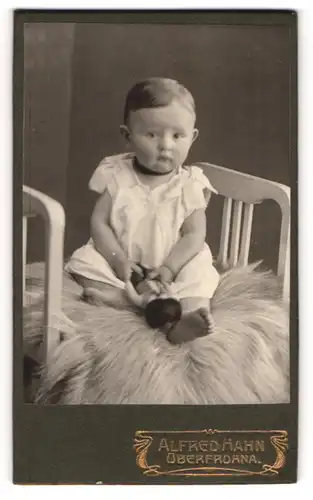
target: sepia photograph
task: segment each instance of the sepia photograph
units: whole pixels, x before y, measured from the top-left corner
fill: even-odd
[[[21,11],[14,15],[13,118],[14,127],[13,170],[13,261],[14,265],[13,402],[13,481],[18,484],[268,484],[297,482],[298,439],[298,209],[297,50],[297,13],[293,11]]]
[[[158,22],[108,22],[59,22],[46,15],[45,20],[23,23],[22,252],[23,342],[23,402],[35,405],[272,405],[290,403],[290,335],[290,268],[291,194],[297,171],[292,156],[291,96],[293,91],[290,75],[292,56],[289,26],[282,23],[218,23]]]

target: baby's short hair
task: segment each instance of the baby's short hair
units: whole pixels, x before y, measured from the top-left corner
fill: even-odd
[[[124,123],[127,124],[131,112],[146,108],[154,108],[167,106],[175,99],[179,100],[182,104],[195,114],[196,112],[194,99],[190,91],[181,84],[175,80],[167,78],[159,78],[155,77],[136,83],[130,90],[127,95],[124,110]]]

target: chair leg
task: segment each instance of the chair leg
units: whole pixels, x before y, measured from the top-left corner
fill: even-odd
[[[27,253],[27,230],[28,224],[27,217],[23,215],[23,225],[22,229],[23,233],[22,237],[23,239],[23,260],[22,264],[23,268],[22,274],[22,280],[23,280],[22,284],[23,302],[24,302],[25,293],[26,289],[26,273]]]
[[[290,212],[287,207],[281,206],[282,214],[282,220],[280,238],[279,256],[278,265],[278,270],[277,274],[283,281],[283,297],[285,300],[289,300],[290,284]]]
[[[45,295],[46,299],[45,310],[45,325],[47,325],[46,336],[46,356],[55,349],[59,342],[59,331],[56,319],[61,310],[63,277],[63,255],[64,233],[64,225],[62,220],[49,218],[46,231],[46,257],[45,280]]]

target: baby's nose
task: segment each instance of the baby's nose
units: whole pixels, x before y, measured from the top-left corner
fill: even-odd
[[[173,142],[172,137],[169,135],[164,135],[160,140],[160,141],[159,145],[161,150],[170,150],[172,146]]]

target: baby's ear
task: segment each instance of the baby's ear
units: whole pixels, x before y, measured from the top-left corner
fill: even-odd
[[[127,126],[125,125],[121,125],[120,128],[120,132],[121,134],[128,143],[130,139],[130,133]]]
[[[199,135],[199,130],[195,128],[193,131],[192,142],[194,142],[196,140]]]

